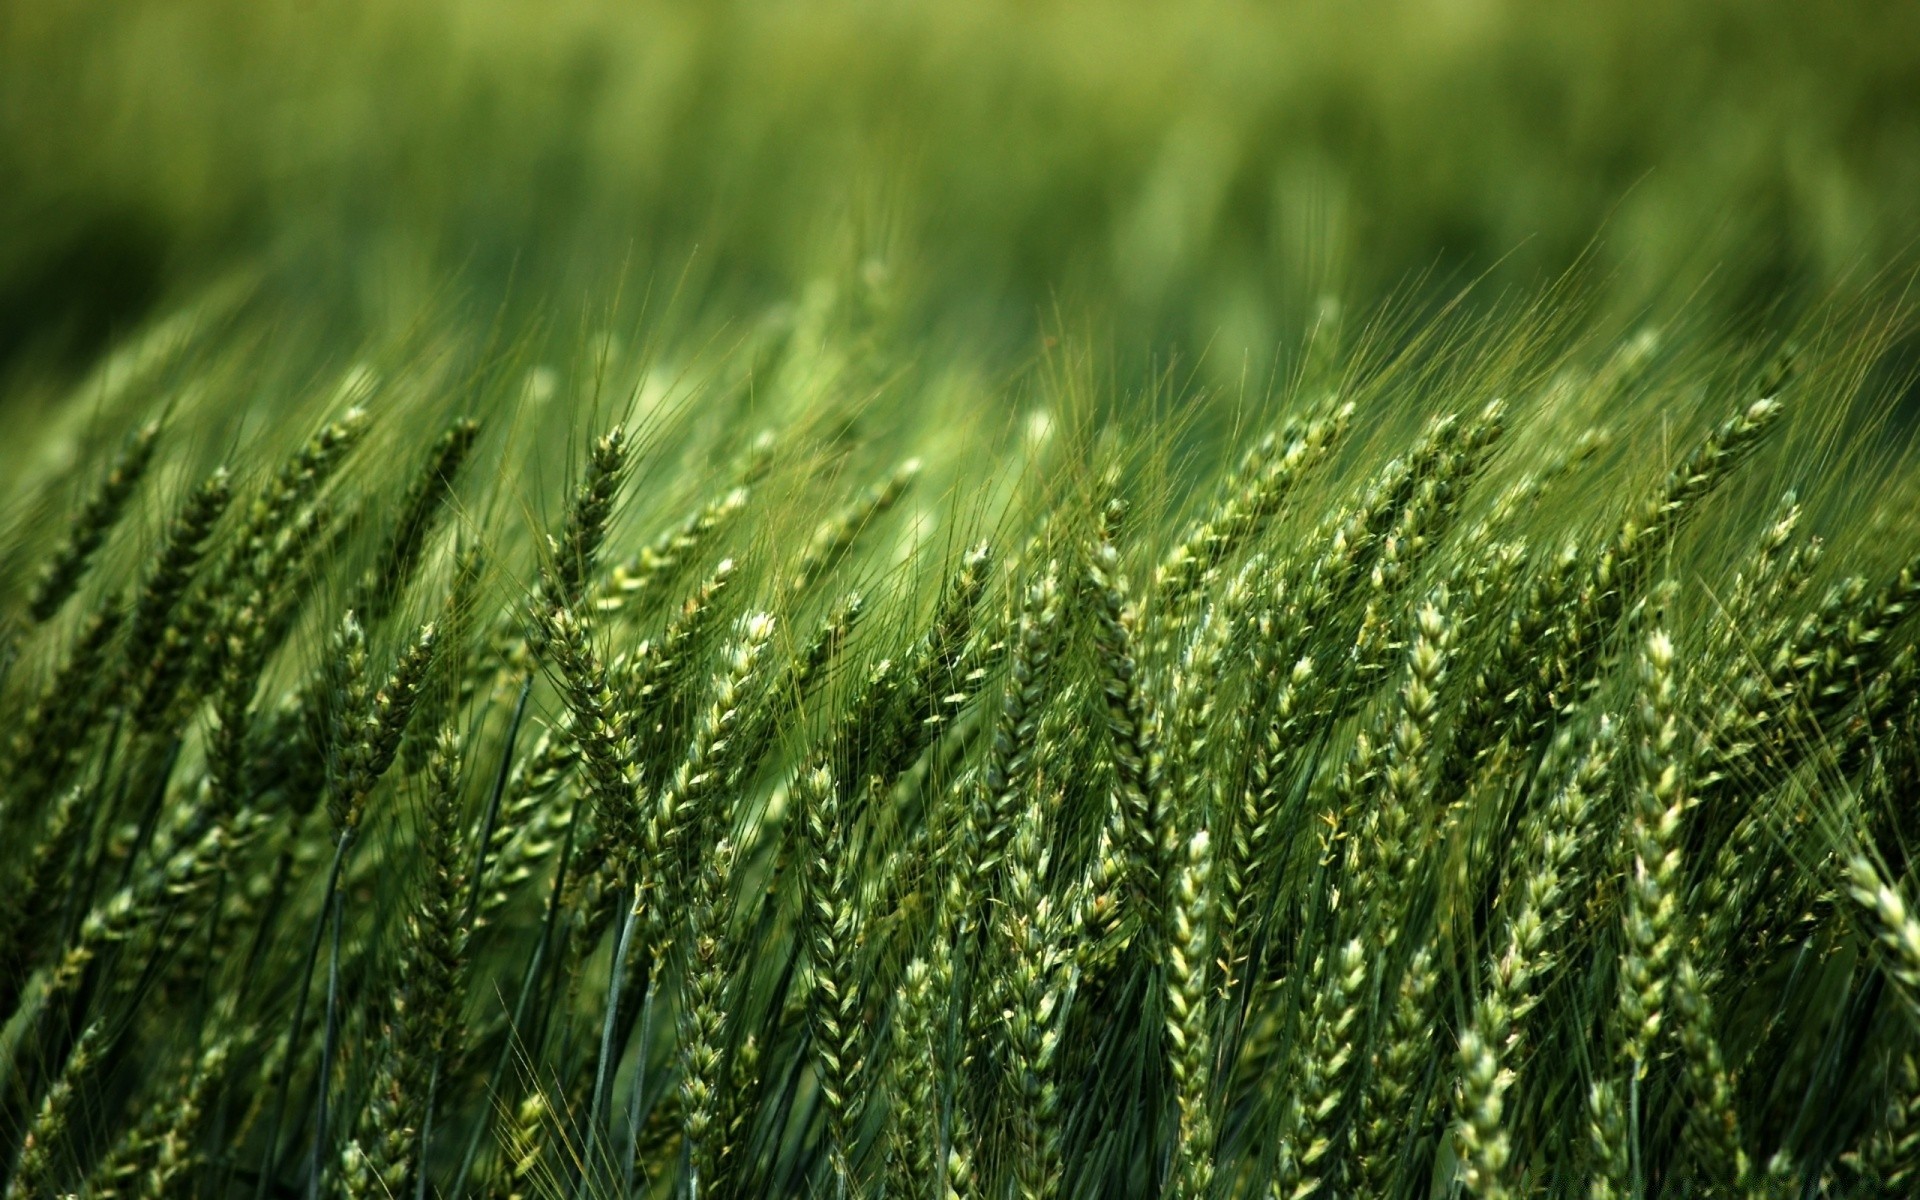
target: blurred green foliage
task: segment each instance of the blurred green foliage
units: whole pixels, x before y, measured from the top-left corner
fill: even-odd
[[[1059,311],[1111,326],[1124,346],[1183,352],[1231,376],[1298,332],[1324,293],[1358,304],[1534,287],[1576,267],[1611,312],[1682,304],[1745,329],[1863,287],[1920,233],[1920,7],[1897,3],[1412,0],[1270,4],[1240,0],[772,2],[409,0],[59,2],[0,9],[0,349],[48,355],[131,323],[150,303],[246,265],[304,306],[364,330],[411,320],[429,299],[536,305],[613,281],[684,305],[786,299],[823,274],[885,280],[887,303],[908,320],[964,331],[984,348],[1022,346]]]

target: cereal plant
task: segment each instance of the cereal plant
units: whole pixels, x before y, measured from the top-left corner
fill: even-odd
[[[1920,1195],[1920,501],[1913,307],[1900,275],[1917,229],[1913,17],[1893,6],[1425,4],[1300,5],[858,4],[163,3],[0,10],[0,1196],[367,1200],[1453,1200],[1804,1200]]]
[[[593,352],[567,370],[489,349],[448,349],[261,397],[244,391],[270,345],[213,327],[177,337],[111,399],[83,456],[18,496],[5,623],[3,1114],[9,1195],[402,1196],[1734,1196],[1892,1194],[1913,1175],[1920,934],[1904,852],[1917,757],[1913,612],[1920,576],[1910,479],[1862,450],[1861,332],[1769,359],[1704,346],[1596,351],[1552,342],[1519,313],[1386,354],[1361,350],[1254,399],[1239,447],[1200,442],[1176,473],[1066,351],[1012,429],[945,430],[972,395],[913,415],[915,376],[878,413],[845,388],[862,351],[752,393],[729,384],[730,351]],[[221,423],[253,404],[296,416],[230,439]]]

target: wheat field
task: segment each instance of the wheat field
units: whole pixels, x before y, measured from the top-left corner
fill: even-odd
[[[1,19],[0,165],[20,168],[0,261],[0,1192],[13,1197],[926,1198],[1880,1197],[1920,1192],[1920,706],[1920,477],[1913,445],[1913,316],[1903,280],[1904,57],[1861,10],[1831,28],[1795,9],[1549,17],[1524,6],[1371,5],[1406,21],[1382,44],[1326,7],[1146,6],[1110,29],[1099,6],[555,6],[416,4],[25,9]],[[1634,49],[1662,31],[1754,106],[1699,114]],[[1567,74],[1563,93],[1591,136],[1551,149],[1503,69]],[[1617,173],[1703,145],[1727,154],[1637,184]],[[1481,70],[1501,80],[1438,114],[1431,91]],[[1309,118],[1324,109],[1380,131],[1352,143]],[[991,83],[1026,103],[1013,118],[980,99]],[[1668,89],[1630,131],[1636,87]],[[1710,56],[1732,28],[1751,58]]]

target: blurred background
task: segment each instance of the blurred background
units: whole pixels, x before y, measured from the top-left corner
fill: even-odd
[[[480,317],[551,314],[620,288],[618,304],[732,315],[795,300],[822,279],[848,281],[882,318],[1017,358],[1062,319],[1099,325],[1123,359],[1188,361],[1225,378],[1297,336],[1330,297],[1367,311],[1387,301],[1417,311],[1461,292],[1492,299],[1575,278],[1581,304],[1629,321],[1650,310],[1682,311],[1737,335],[1885,285],[1920,235],[1920,4],[1770,0],[1349,0],[1273,4],[1239,0],[543,0],[20,0],[0,5],[0,373],[59,374],[165,306],[236,277],[310,321],[359,335],[403,325],[431,306],[459,305]]]

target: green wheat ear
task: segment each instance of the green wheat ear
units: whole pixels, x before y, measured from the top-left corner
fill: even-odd
[[[156,421],[145,424],[132,433],[110,464],[104,476],[72,516],[60,541],[36,572],[25,606],[27,616],[33,623],[44,623],[54,616],[74,592],[100,546],[120,520],[153,459],[162,425]]]
[[[752,390],[723,352],[663,341],[648,362],[593,342],[600,395],[630,398],[609,432],[585,440],[515,355],[509,395],[447,329],[446,361],[401,347],[377,397],[355,372],[318,426],[254,441],[284,372],[243,370],[252,343],[211,351],[201,389],[102,463],[51,555],[15,581],[0,696],[0,1189],[11,1195],[490,1197],[1235,1198],[1873,1194],[1916,1177],[1920,963],[1907,798],[1920,784],[1920,535],[1899,480],[1834,474],[1851,425],[1784,421],[1773,380],[1642,478],[1637,458],[1742,369],[1715,345],[1609,348],[1468,328],[1316,360],[1246,446],[1224,445],[1206,399],[1177,430],[1089,391],[1080,442],[1030,422],[1018,452],[956,422],[876,324],[850,335],[818,312],[755,335]],[[659,402],[664,362],[712,404]],[[795,432],[751,439],[765,404]],[[1589,436],[1602,400],[1614,443]]]

